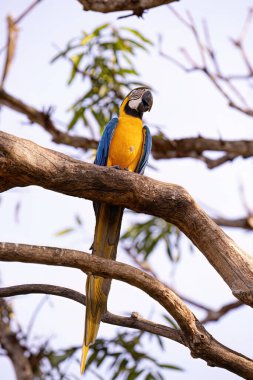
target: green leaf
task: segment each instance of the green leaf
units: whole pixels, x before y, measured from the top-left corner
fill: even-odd
[[[79,55],[75,55],[70,58],[73,63],[73,65],[70,77],[68,83],[68,85],[70,85],[75,77],[78,69],[79,67],[79,65],[84,55],[85,54],[77,54]]]
[[[94,350],[92,354],[88,359],[86,364],[86,368],[89,368],[87,367],[96,360],[98,353],[98,351]]]
[[[127,380],[134,380],[139,377],[139,375],[143,373],[144,371],[144,369],[142,369],[138,371],[135,370],[135,366],[133,369],[132,367],[132,371],[131,369],[128,375]]]
[[[156,374],[156,380],[165,380],[165,379],[161,373],[160,372],[156,372],[155,376]]]
[[[145,380],[156,380],[152,374],[150,373],[146,376]]]
[[[83,223],[79,215],[75,215],[75,220],[78,225],[81,226],[83,225]]]
[[[138,75],[137,71],[136,70],[132,68],[132,69],[121,68],[117,73],[118,74],[124,76],[126,74]]]
[[[171,318],[167,315],[163,315],[163,318],[174,328],[178,330],[179,328],[179,327],[173,318]]]
[[[89,34],[85,35],[85,36],[80,42],[80,46],[83,46],[89,43],[95,36],[95,34],[93,33],[91,34]]]
[[[75,111],[73,116],[69,124],[68,125],[67,129],[70,130],[71,130],[82,116],[83,112],[84,112],[84,108],[82,107],[81,107]]]
[[[66,228],[62,230],[55,233],[54,236],[57,237],[65,235],[74,231],[74,228]]]
[[[173,365],[167,364],[158,364],[160,368],[169,369],[177,370],[179,371],[183,371],[183,368]]]
[[[107,351],[105,351],[102,355],[98,355],[100,356],[98,360],[97,361],[97,367],[98,367],[102,364],[104,360],[107,356]]]
[[[79,54],[71,56],[71,58],[70,58],[73,63],[77,68],[79,64],[81,59],[83,58],[84,54]]]
[[[96,28],[93,33],[96,35],[100,34],[101,31],[107,28],[110,24],[111,23],[106,23]]]
[[[146,46],[131,39],[128,39],[128,44],[133,45],[132,47],[133,49],[137,47],[138,48],[144,51],[148,52],[148,50]]]
[[[162,351],[163,350],[164,352],[164,346],[161,336],[157,335],[153,335],[157,338],[157,340]]]
[[[148,44],[153,45],[153,42],[142,35],[141,33],[134,29],[126,27],[122,27],[122,29],[126,30],[133,34],[143,41],[144,42]]]

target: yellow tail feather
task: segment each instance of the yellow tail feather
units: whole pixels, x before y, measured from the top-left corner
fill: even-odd
[[[85,344],[83,344],[82,349],[81,367],[80,368],[81,374],[83,374],[85,369],[86,361],[89,348],[89,346],[85,346]]]
[[[85,328],[84,338],[82,350],[81,369],[81,373],[85,371],[85,366],[89,345],[94,343],[97,335],[101,319],[107,308],[107,300],[110,289],[111,279],[104,278],[90,274],[87,276],[86,287],[86,305]],[[92,254],[105,258],[112,259],[116,259],[117,246],[119,237],[123,208],[104,204],[100,204],[96,214],[97,219],[94,240],[92,247]]]

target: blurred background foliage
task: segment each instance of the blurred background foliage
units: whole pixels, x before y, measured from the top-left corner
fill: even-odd
[[[86,377],[90,371],[97,379],[104,379],[100,374],[100,370],[103,369],[103,373],[107,373],[107,380],[114,380],[118,379],[131,380],[137,379],[150,380],[166,380],[166,374],[168,370],[172,370],[181,371],[181,368],[172,364],[159,362],[156,357],[152,355],[152,348],[156,343],[160,350],[164,350],[163,340],[160,336],[141,331],[135,331],[128,329],[123,332],[121,327],[120,329],[115,330],[115,335],[109,339],[98,338],[93,345],[90,346],[89,357],[86,366]],[[31,316],[30,322],[26,331],[19,325],[10,303],[0,299],[0,328],[9,329],[11,342],[17,342],[22,349],[25,356],[29,361],[35,380],[71,380],[80,378],[73,374],[71,366],[75,361],[79,367],[80,355],[80,347],[72,347],[57,349],[54,348],[53,337],[47,338],[37,335],[30,334],[42,307],[49,301],[49,297],[45,296],[35,308]],[[170,317],[163,316],[171,327],[178,328]],[[0,351],[0,355],[5,355],[5,352]]]
[[[90,34],[84,31],[79,37],[75,38],[68,43],[65,49],[55,56],[51,62],[65,58],[71,64],[71,70],[67,85],[71,85],[74,80],[83,80],[85,92],[69,108],[72,114],[72,117],[68,125],[68,130],[73,129],[79,120],[86,128],[91,128],[91,125],[98,126],[101,132],[114,114],[117,114],[119,106],[128,91],[129,92],[135,87],[148,85],[139,79],[139,73],[136,69],[134,62],[135,57],[140,50],[148,52],[149,48],[153,47],[153,42],[148,39],[141,33],[135,29],[124,27],[116,27],[108,23],[95,28]]]
[[[125,250],[143,261],[147,260],[157,246],[161,244],[162,251],[166,253],[168,258],[173,262],[177,262],[180,257],[180,239],[182,235],[179,229],[175,226],[157,217],[148,217],[145,222],[141,222],[131,225],[121,237],[121,242],[123,242]]]
[[[150,339],[157,339],[161,349],[164,349],[159,336],[152,336],[145,332],[131,332],[127,331],[123,332],[119,331],[117,335],[111,339],[97,339],[94,345],[91,346],[92,353],[87,363],[87,369],[91,365],[95,364],[98,369],[104,362],[107,362],[107,366],[108,380],[124,379],[125,380],[133,380],[139,378],[147,380],[166,380],[166,370],[181,370],[181,368],[167,363],[160,363],[152,354],[152,350],[146,350],[147,345],[151,348]]]

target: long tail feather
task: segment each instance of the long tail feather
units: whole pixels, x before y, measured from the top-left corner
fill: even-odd
[[[94,343],[97,335],[101,319],[107,308],[107,300],[112,280],[103,278],[98,276],[88,275],[86,283],[86,305],[85,326],[85,330],[82,350],[81,373],[84,372],[87,355],[90,344]],[[121,223],[123,212],[123,207],[113,206],[101,203],[96,211],[96,224],[94,240],[92,247],[92,254],[105,258],[112,259],[116,259],[117,248],[120,232]]]
[[[85,369],[86,361],[89,348],[89,346],[87,346],[83,345],[82,348],[81,366],[80,367],[81,374],[83,374]]]

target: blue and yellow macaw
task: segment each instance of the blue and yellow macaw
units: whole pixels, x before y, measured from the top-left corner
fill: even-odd
[[[131,171],[143,174],[146,165],[151,151],[152,141],[149,129],[142,122],[143,113],[151,109],[153,102],[152,94],[148,88],[141,87],[133,90],[128,94],[120,106],[119,117],[112,118],[105,128],[96,155],[95,164],[102,166],[114,167]],[[81,373],[84,372],[87,354],[90,344],[94,343],[97,335],[101,319],[107,308],[107,300],[111,284],[111,279],[107,279],[89,274],[87,277],[86,288],[86,305],[85,330],[82,350],[81,369]],[[123,212],[123,207],[119,206],[115,206],[103,203],[94,203],[94,208],[96,216],[96,223],[94,239],[91,253],[101,257],[115,260],[116,256]]]

